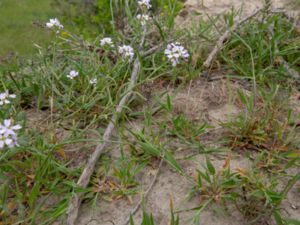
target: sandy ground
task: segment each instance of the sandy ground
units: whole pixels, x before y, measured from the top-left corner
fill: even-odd
[[[241,88],[238,84],[222,80],[213,82],[208,82],[203,79],[199,78],[179,91],[173,101],[174,109],[175,113],[184,113],[190,118],[195,121],[204,120],[215,126],[215,129],[208,133],[203,141],[208,143],[213,140],[219,138],[221,133],[219,123],[231,120],[239,111],[239,106],[235,98],[234,89]],[[168,165],[163,164],[156,183],[147,198],[146,203],[147,211],[152,213],[157,225],[167,225],[170,217],[170,200],[172,200],[176,210],[189,209],[198,206],[200,201],[198,196],[188,200],[187,195],[191,190],[191,184],[184,177],[173,171]],[[132,204],[126,199],[122,199],[110,202],[98,200],[96,209],[84,204],[81,210],[78,225],[122,225],[130,212],[135,206],[153,178],[157,167],[155,168],[147,168],[138,178],[140,184],[141,194],[134,197]],[[230,211],[230,214],[224,211],[220,206],[213,205],[201,212],[201,225],[242,225],[247,224],[242,216],[234,209]],[[290,217],[300,219],[300,186],[298,185],[289,193],[288,198],[283,205],[287,213]],[[205,159],[203,155],[199,155],[189,160],[179,160],[180,165],[182,166],[185,172],[193,177],[196,169],[201,169],[205,163]],[[232,153],[231,168],[233,171],[238,168],[245,169],[249,168],[250,162],[242,155],[238,153]],[[181,220],[180,224],[184,225],[191,224],[190,219],[196,214],[192,211],[179,213]],[[225,157],[215,157],[211,155],[212,162],[217,168],[221,168],[225,161]],[[193,152],[189,149],[182,149],[176,153],[176,157],[180,158]],[[139,224],[141,216],[139,211],[134,217],[137,225]],[[111,154],[116,157],[119,153],[119,149],[114,149]],[[138,122],[131,125],[135,129],[139,129]],[[171,145],[176,148],[176,142]]]
[[[211,124],[215,126],[216,131],[208,135],[208,139],[212,139],[220,134],[218,130],[220,122],[224,122],[233,118],[239,111],[239,107],[235,102],[235,96],[230,94],[237,84],[232,83],[228,84],[226,81],[210,82],[204,82],[200,79],[193,82],[184,89],[179,92],[173,102],[175,110],[179,113],[184,113],[194,120],[204,119]],[[164,163],[156,183],[149,195],[146,202],[147,211],[152,213],[155,219],[156,225],[167,225],[169,220],[170,210],[170,200],[173,200],[174,206],[176,210],[192,208],[199,204],[199,199],[195,198],[188,200],[186,195],[190,190],[191,186],[183,177],[173,171]],[[149,173],[149,169],[155,172],[155,168],[148,168],[139,178],[141,194],[133,197],[133,204],[126,199],[122,199],[111,202],[100,200],[96,203],[98,207],[94,208],[87,205],[82,206],[79,217],[78,225],[122,225],[129,214],[139,200],[153,178],[153,173]],[[177,19],[177,23],[182,25],[198,18],[192,12],[194,11],[202,14],[218,15],[230,10],[232,7],[239,8],[244,8],[241,15],[250,13],[258,7],[261,7],[264,1],[260,0],[188,0],[185,5],[184,13]],[[220,213],[217,207],[212,206],[204,211],[201,216],[201,225],[241,225],[246,224],[241,215],[233,212],[231,215],[224,213]],[[294,218],[300,219],[300,189],[299,185],[288,194],[288,199],[285,203],[287,214]],[[187,173],[193,173],[197,168],[201,168],[205,161],[203,156],[196,156],[192,160],[178,161]],[[283,7],[288,9],[290,15],[297,20],[300,12],[295,9],[285,0],[273,0],[273,7]],[[249,162],[242,156],[236,153],[231,160],[232,169],[237,168],[248,168]],[[181,224],[191,224],[188,220],[193,216],[193,212],[185,212],[180,214],[181,220]],[[213,158],[214,163],[219,167],[223,165],[225,159]],[[139,224],[141,211],[135,215],[135,221]],[[185,150],[182,154],[190,154],[189,150]]]
[[[232,9],[238,10],[240,17],[251,14],[254,10],[263,6],[265,1],[263,0],[187,0],[184,8],[181,14],[177,19],[177,23],[184,26],[191,23],[191,21],[195,21],[200,18],[207,18],[213,16],[218,16],[230,11]],[[296,29],[300,31],[300,12],[299,8],[295,7],[295,3],[291,2],[294,0],[272,0],[272,4],[271,9],[283,9],[286,11],[286,15],[291,18],[297,23]]]

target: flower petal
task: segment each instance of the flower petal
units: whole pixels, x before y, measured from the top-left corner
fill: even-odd
[[[9,127],[11,124],[11,120],[9,119],[5,119],[4,121],[4,125],[5,127]]]

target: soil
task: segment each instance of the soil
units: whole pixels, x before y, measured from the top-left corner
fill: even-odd
[[[247,90],[235,83],[224,80],[220,80],[215,82],[210,82],[200,78],[187,85],[178,92],[173,100],[174,112],[177,114],[185,114],[194,121],[205,121],[215,127],[207,134],[202,142],[207,146],[219,139],[223,132],[220,126],[220,122],[227,122],[234,118],[240,111],[240,106],[238,101],[234,97],[233,93],[235,88],[247,92]],[[170,215],[170,200],[173,203],[175,210],[184,210],[180,214],[180,224],[191,224],[191,219],[195,215],[195,211],[184,211],[199,206],[200,201],[199,197],[194,197],[190,199],[187,196],[191,189],[191,184],[183,177],[168,167],[168,165],[163,164],[155,184],[145,202],[147,211],[152,213],[156,224],[161,225],[165,225],[169,223]],[[97,201],[97,207],[94,208],[87,204],[82,206],[78,223],[80,225],[123,225],[125,220],[141,198],[144,192],[148,187],[156,172],[157,168],[153,168],[147,167],[144,171],[138,178],[140,193],[134,196],[130,201],[125,198],[109,202],[102,199]],[[247,223],[242,215],[232,206],[227,206],[229,210],[226,211],[215,203],[201,213],[201,224],[206,225],[243,225]],[[288,216],[296,219],[300,219],[300,198],[299,193],[300,189],[300,185],[296,185],[288,195],[287,199],[283,204]],[[178,160],[184,171],[194,178],[196,169],[201,169],[205,164],[205,155],[198,155],[189,160]],[[232,171],[239,169],[244,170],[250,168],[251,163],[244,155],[239,152],[232,152],[231,167]],[[225,162],[226,156],[211,156],[212,161],[217,169],[221,169]],[[176,158],[181,158],[194,152],[189,149],[181,149],[175,152]],[[136,224],[140,224],[141,220],[141,209],[134,217]],[[120,154],[119,149],[115,147],[110,154],[116,157]],[[139,129],[138,123],[132,122],[132,128]],[[173,147],[177,145],[174,142]],[[158,161],[154,164],[158,165]]]
[[[231,121],[239,112],[241,108],[234,94],[234,90],[238,88],[243,89],[239,84],[223,80],[209,82],[200,78],[193,81],[176,93],[176,97],[173,99],[174,111],[178,114],[184,114],[194,121],[205,121],[214,126],[214,129],[205,136],[207,143],[211,143],[216,137],[220,137],[222,133],[222,129],[219,123]],[[190,209],[199,206],[200,199],[196,198],[188,199],[187,196],[191,189],[191,184],[187,180],[177,173],[172,170],[168,165],[163,164],[155,184],[146,200],[146,207],[147,211],[152,213],[155,221],[157,225],[167,225],[170,217],[170,201],[172,200],[175,210],[181,210]],[[135,195],[131,200],[126,198],[110,201],[106,201],[100,198],[97,202],[97,207],[92,207],[86,203],[82,205],[78,221],[78,225],[122,225],[145,191],[153,178],[157,168],[152,168],[148,167],[138,178],[140,185],[140,194]],[[232,7],[239,9],[243,8],[241,15],[248,14],[257,8],[262,6],[264,1],[260,0],[187,0],[183,11],[177,19],[177,23],[182,26],[195,20],[199,17],[207,15],[213,16],[223,14],[231,10]],[[229,210],[230,213],[223,211],[215,205],[213,205],[201,213],[201,225],[242,225],[247,224],[242,215],[234,210]],[[288,195],[287,199],[284,204],[287,215],[293,218],[300,220],[300,185],[297,185]],[[178,160],[185,172],[191,175],[205,163],[205,156],[199,155],[189,160]],[[292,3],[282,0],[274,0],[272,6],[278,8],[286,8],[288,16],[292,16],[296,22],[299,18],[300,10],[293,8]],[[231,166],[232,170],[238,169],[247,169],[251,163],[241,154],[236,152],[232,154]],[[180,224],[190,224],[190,220],[195,213],[192,211],[185,211],[180,214],[181,221]],[[212,158],[214,165],[221,168],[225,161],[226,156]],[[176,152],[176,157],[185,156],[191,154],[190,149],[186,149]],[[140,224],[141,214],[141,209],[134,217],[136,224]],[[120,153],[119,148],[114,148],[111,154],[117,157]],[[300,112],[299,105],[298,96],[292,101]],[[174,90],[170,90],[171,95]]]
[[[223,1],[215,0],[187,0],[184,8],[181,14],[177,19],[177,23],[183,25],[189,24],[194,21],[200,18],[207,18],[213,16],[217,16],[225,14],[223,13],[229,12],[233,9],[239,12],[239,16],[243,17],[252,13],[257,8],[263,7],[265,0],[221,0]],[[285,10],[285,14],[296,22],[298,30],[300,30],[300,12],[299,7],[295,7],[295,2],[292,0],[271,0],[271,9],[281,9]]]

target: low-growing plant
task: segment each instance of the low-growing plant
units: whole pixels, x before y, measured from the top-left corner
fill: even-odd
[[[156,144],[150,140],[149,139],[144,133],[140,131],[135,131],[137,132],[132,132],[132,136],[133,135],[135,139],[135,143],[134,148],[138,147],[141,152],[142,150],[142,154],[143,154],[148,157],[161,158],[165,161],[177,172],[181,174],[183,173],[183,171],[181,167],[176,160],[173,155],[173,153],[165,148],[165,144],[160,141],[160,139],[157,139],[157,144]]]
[[[175,135],[179,138],[189,140],[196,142],[199,141],[199,138],[201,134],[203,134],[208,126],[207,124],[202,124],[198,125],[189,120],[185,115],[181,114],[176,116],[175,116],[172,118],[171,119],[172,126],[171,131],[170,130],[171,135]]]
[[[136,176],[145,166],[147,162],[139,164],[134,160],[132,159],[128,159],[127,157],[124,157],[120,158],[120,161],[117,161],[116,165],[113,166],[113,174],[112,174],[120,183],[120,187],[118,191],[119,193],[122,192],[126,193],[126,190],[131,189],[132,189],[138,185],[138,183],[136,180]],[[130,193],[135,193],[133,192],[132,192]]]
[[[279,14],[265,14],[262,19],[254,19],[244,24],[237,32],[233,33],[232,37],[225,46],[221,53],[221,59],[234,71],[230,75],[235,77],[238,76],[250,79],[254,79],[258,82],[267,86],[270,84],[270,81],[280,83],[285,86],[289,86],[287,80],[290,80],[289,73],[284,65],[280,62],[279,58],[282,57],[285,61],[289,63],[290,67],[299,71],[299,67],[297,65],[299,58],[299,36],[295,30],[293,24],[283,16]]]
[[[0,138],[0,148],[5,148],[0,153],[0,162],[1,188],[4,192],[1,202],[1,222],[16,223],[31,223],[46,224],[54,221],[66,212],[70,195],[79,192],[84,194],[85,200],[96,199],[99,193],[103,193],[120,197],[136,193],[134,188],[137,184],[135,177],[146,163],[126,159],[125,154],[119,164],[108,168],[114,171],[112,178],[108,177],[107,167],[99,178],[92,176],[92,183],[85,188],[80,187],[75,184],[83,165],[77,160],[77,156],[87,157],[91,147],[98,143],[97,137],[103,134],[101,127],[106,125],[115,113],[114,109],[122,97],[127,94],[128,86],[135,88],[149,80],[153,81],[158,77],[187,60],[188,52],[183,46],[170,40],[169,36],[177,37],[175,33],[171,31],[171,24],[168,29],[162,29],[161,21],[149,14],[148,5],[141,1],[132,2],[124,1],[125,5],[121,5],[122,16],[126,16],[126,32],[117,32],[113,23],[110,28],[115,32],[108,32],[90,40],[85,39],[85,33],[79,36],[67,30],[65,25],[56,18],[51,19],[44,25],[53,41],[47,50],[37,45],[38,55],[31,60],[17,64],[12,70],[1,70],[0,77],[0,90],[4,92],[0,96]],[[153,144],[140,134],[136,134],[140,145],[147,156],[162,158],[177,170],[182,170],[170,151],[165,150],[161,144]],[[132,62],[139,60],[139,71],[141,75],[136,84],[132,84],[130,78],[133,69]],[[45,113],[46,117],[37,126],[33,121],[37,118],[30,112]],[[177,1],[169,2],[172,9],[170,20],[174,21]],[[19,121],[23,128],[17,142],[16,130],[20,130]],[[134,102],[135,98],[123,107],[129,109]],[[53,199],[53,204],[46,205],[48,198]],[[26,119],[21,112],[29,109]],[[160,34],[154,38],[150,35],[154,32]],[[13,100],[17,103],[13,106],[8,104]],[[99,6],[107,7],[102,0]],[[169,45],[168,51],[164,54],[163,50]],[[9,189],[17,190],[7,194]],[[152,54],[146,53],[150,49]],[[114,12],[109,11],[112,17]],[[84,142],[93,142],[88,145]],[[151,48],[158,49],[154,52]],[[69,147],[68,152],[64,149]]]
[[[147,166],[164,162],[194,185],[191,195],[200,197],[199,206],[195,208],[194,222],[198,223],[201,212],[213,202],[225,205],[231,202],[251,222],[263,222],[273,216],[279,225],[290,221],[282,216],[280,207],[287,194],[299,179],[299,174],[289,174],[289,169],[299,167],[299,143],[296,123],[292,124],[292,111],[283,104],[289,96],[284,68],[278,60],[282,58],[297,71],[299,40],[292,24],[279,14],[266,15],[262,20],[252,20],[233,33],[221,53],[221,61],[237,75],[253,80],[254,94],[248,96],[240,91],[240,104],[243,111],[234,121],[224,124],[230,147],[234,149],[255,149],[257,154],[251,170],[239,169],[233,172],[230,168],[230,157],[219,171],[207,157],[205,170],[198,170],[196,181],[187,175],[183,166],[176,157],[177,150],[193,150],[191,155],[180,155],[185,159],[192,158],[196,154],[210,153],[201,142],[201,136],[209,126],[203,122],[196,123],[186,115],[173,113],[172,96],[159,95],[157,104],[150,101],[154,87],[168,85],[176,87],[199,75],[207,45],[211,44],[212,24],[217,20],[211,17],[209,22],[200,21],[195,27],[174,30],[175,18],[182,6],[181,0],[153,0],[152,8],[149,1],[98,1],[93,3],[74,1],[67,14],[68,20],[76,16],[72,23],[76,24],[82,32],[78,35],[67,30],[65,25],[55,18],[44,24],[54,42],[46,49],[36,45],[38,53],[33,59],[14,65],[8,70],[0,69],[0,224],[50,224],[66,213],[70,199],[76,196],[83,200],[96,202],[98,198],[110,201],[124,197],[129,198],[138,192],[137,174]],[[113,158],[104,150],[99,160],[86,160],[99,142],[105,145],[119,143],[120,158]],[[88,177],[86,184],[76,183],[82,171],[82,164],[88,161],[89,170],[94,172],[94,166],[99,163],[98,169]],[[142,225],[154,225],[154,217],[144,211]],[[170,225],[179,225],[179,218],[171,206]],[[129,121],[133,118],[141,118],[142,129],[135,129]],[[150,97],[139,93],[144,85],[149,86]],[[279,190],[281,178],[289,179],[283,190]],[[103,129],[108,123],[111,129],[110,135]],[[227,21],[232,26],[234,13]],[[148,106],[139,111],[146,99]],[[86,10],[92,13],[84,14],[80,10]],[[118,128],[118,132],[112,133],[113,128]],[[281,91],[278,85],[286,86]],[[188,43],[192,50],[186,48]]]
[[[236,206],[236,208],[247,220],[251,224],[263,224],[273,216],[278,225],[283,224],[290,224],[282,222],[286,219],[282,216],[281,202],[285,199],[287,194],[295,184],[299,181],[300,177],[299,173],[291,176],[287,184],[279,191],[280,176],[278,174],[270,176],[254,166],[249,169],[239,168],[234,172],[231,171],[230,166],[230,157],[228,157],[223,167],[219,171],[215,168],[209,159],[207,158],[205,170],[203,171],[198,170],[197,175],[196,184],[193,188],[190,194],[192,196],[198,196],[201,203],[199,207],[193,208],[196,212],[193,220],[195,224],[199,224],[201,216],[201,212],[210,204],[213,203],[224,206],[227,211],[227,204],[231,203]]]
[[[157,122],[153,122],[153,125],[156,126],[160,134],[164,134],[165,138],[175,141],[171,139],[176,138],[176,142],[180,143],[185,147],[191,149],[195,149],[197,153],[202,153],[206,151],[206,150],[201,141],[201,135],[207,132],[207,130],[212,127],[205,122],[191,120],[188,116],[182,113],[178,114],[174,112],[174,109],[172,104],[172,100],[174,97],[167,95],[163,102],[157,98],[157,103],[159,106],[159,110],[163,115],[163,122],[161,121]],[[156,119],[151,117],[150,116],[151,120],[147,117],[147,121],[149,120],[154,121]]]
[[[259,97],[255,97],[254,95],[248,96],[240,91],[239,94],[240,100],[243,106],[243,112],[238,115],[236,119],[231,122],[225,123],[223,125],[226,129],[230,140],[230,144],[233,149],[245,149],[264,150],[264,149],[277,152],[282,152],[291,150],[297,146],[297,133],[294,127],[290,125],[291,117],[291,111],[288,107],[288,101],[283,101],[283,98],[288,98],[289,93],[279,92],[279,86],[274,86],[269,90],[262,90]]]
[[[140,225],[155,225],[156,223],[154,221],[152,214],[149,215],[146,211],[144,206],[142,217],[142,221]],[[175,211],[174,213],[173,204],[171,200],[170,208],[171,208],[170,212],[170,216],[171,216],[169,224],[172,225],[179,225],[180,220],[178,215],[176,215]],[[131,215],[130,220],[130,225],[135,225],[134,220],[133,222],[133,218]]]
[[[0,200],[1,212],[1,221],[6,224],[21,223],[37,222],[46,217],[45,224],[52,222],[66,211],[68,195],[66,195],[72,188],[72,184],[67,182],[80,174],[78,168],[69,168],[65,163],[58,160],[54,155],[55,150],[55,145],[45,143],[42,136],[35,136],[36,143],[31,143],[31,146],[27,146],[24,142],[20,143],[23,146],[0,155],[0,179],[4,181],[0,185],[2,195]],[[54,205],[46,203],[51,198]]]
[[[207,206],[213,202],[225,205],[227,201],[234,201],[238,196],[237,189],[240,181],[238,173],[234,172],[231,172],[230,165],[230,157],[228,157],[222,169],[217,171],[213,165],[209,158],[206,158],[206,166],[204,170],[205,171],[197,170],[196,182],[194,186],[189,194],[190,198],[196,195],[200,198],[201,204],[197,207],[193,208],[195,214],[192,219],[194,224],[200,224],[201,213]]]

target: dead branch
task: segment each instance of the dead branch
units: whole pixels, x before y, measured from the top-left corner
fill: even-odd
[[[213,60],[217,54],[223,47],[225,42],[230,36],[232,32],[233,31],[234,31],[241,25],[250,19],[254,17],[260,12],[264,9],[262,8],[256,9],[253,13],[246,17],[238,21],[219,38],[215,46],[208,56],[206,60],[203,64],[204,67],[209,68],[211,65]]]
[[[133,92],[133,88],[135,87],[139,74],[140,66],[140,62],[138,56],[134,60],[133,68],[130,79],[129,85],[127,89],[127,93],[123,96],[119,103],[117,107],[115,113],[107,127],[103,136],[102,144],[98,145],[93,153],[90,157],[77,183],[78,186],[83,188],[87,187],[94,170],[97,162],[100,156],[105,150],[108,146],[115,127],[118,121],[120,115],[127,103],[131,96]],[[84,193],[74,193],[74,196],[70,199],[69,207],[67,213],[68,217],[67,218],[67,225],[74,225],[76,221],[81,202],[81,199]],[[146,33],[146,28],[144,30],[140,46],[140,52],[144,44]],[[154,51],[157,49],[153,50]]]

